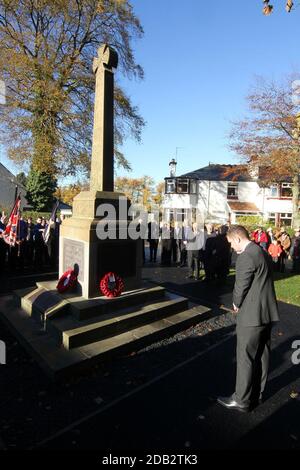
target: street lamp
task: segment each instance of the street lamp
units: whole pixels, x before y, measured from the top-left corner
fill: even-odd
[[[170,173],[170,177],[175,177],[176,175],[176,169],[177,163],[175,159],[173,158],[169,163]]]

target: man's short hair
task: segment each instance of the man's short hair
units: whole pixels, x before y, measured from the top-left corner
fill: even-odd
[[[227,233],[227,237],[230,238],[237,237],[237,236],[241,238],[248,239],[249,241],[249,234],[247,230],[244,226],[240,225],[232,225],[229,229]]]

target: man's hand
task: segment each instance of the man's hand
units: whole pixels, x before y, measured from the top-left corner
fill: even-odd
[[[235,313],[238,313],[239,309],[239,307],[238,309],[234,303],[233,305],[233,309]]]

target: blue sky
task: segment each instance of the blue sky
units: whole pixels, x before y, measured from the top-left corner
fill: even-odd
[[[145,79],[141,81],[127,81],[117,71],[117,77],[148,124],[143,132],[141,145],[128,138],[123,149],[134,170],[130,173],[118,169],[118,176],[138,177],[146,174],[151,176],[158,182],[168,175],[168,164],[171,158],[175,157],[176,147],[183,147],[178,150],[178,161],[177,174],[188,172],[211,163],[238,163],[237,157],[228,150],[227,134],[230,128],[230,121],[244,115],[246,110],[245,97],[256,75],[277,79],[300,69],[299,31],[300,7],[288,14],[284,11],[285,0],[273,0],[274,12],[270,17],[262,16],[262,0],[158,0],[131,0],[132,5],[145,30],[145,36],[133,44],[137,60],[145,69]],[[1,160],[12,169],[14,168],[1,154]]]

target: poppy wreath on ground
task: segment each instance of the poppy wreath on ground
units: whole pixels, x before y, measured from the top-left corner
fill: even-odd
[[[122,279],[116,274],[112,272],[108,272],[110,273],[105,274],[101,280],[100,283],[100,289],[104,296],[111,298],[120,296],[122,292],[124,289],[124,283]]]
[[[69,269],[61,276],[56,287],[59,293],[63,293],[67,291],[67,290],[71,290],[76,285],[77,281],[77,275],[74,269]]]

